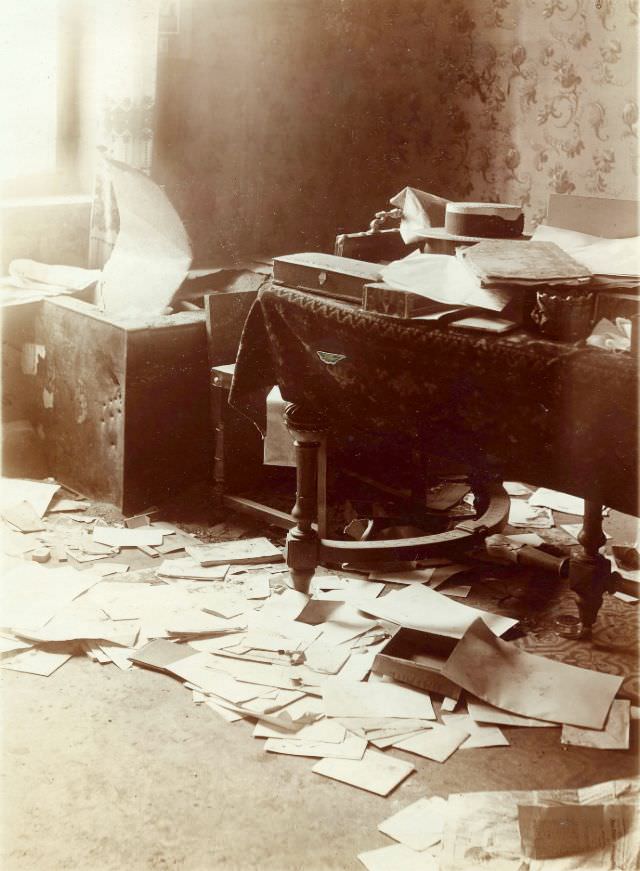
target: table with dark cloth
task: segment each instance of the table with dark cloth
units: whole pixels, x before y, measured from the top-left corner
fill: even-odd
[[[247,319],[238,354],[230,402],[265,432],[265,396],[272,385],[278,384],[285,399],[324,414],[333,430],[359,437],[399,434],[416,438],[426,451],[461,460],[499,475],[506,480],[520,480],[570,493],[630,514],[638,515],[638,361],[629,353],[547,341],[519,331],[505,335],[463,332],[425,321],[408,321],[363,311],[352,305],[274,285],[262,290]]]

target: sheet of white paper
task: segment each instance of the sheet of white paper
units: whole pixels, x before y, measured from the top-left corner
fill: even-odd
[[[543,507],[530,505],[527,500],[512,498],[510,502],[510,508],[508,520],[509,525],[518,527],[547,528],[554,527],[553,518],[549,509]]]
[[[453,585],[449,586],[443,586],[441,589],[442,595],[451,596],[458,598],[466,598],[469,594],[471,590],[471,586],[467,585]]]
[[[62,608],[99,581],[99,577],[92,572],[82,572],[69,567],[59,568],[47,568],[34,563],[23,562],[10,570],[0,574],[0,623],[7,628],[18,626],[25,628],[36,628],[42,626]]]
[[[514,645],[498,639],[481,620],[477,620],[467,631],[448,659],[443,670],[444,675],[469,692],[494,705],[524,716],[596,729],[602,728],[612,702],[623,681],[621,676],[587,670],[524,652]]]
[[[49,649],[43,650],[36,648],[32,648],[22,651],[11,657],[0,659],[0,668],[42,676],[49,676],[71,658],[72,654],[68,652],[56,652],[56,646],[52,645]],[[59,645],[57,649],[62,649],[63,645]]]
[[[395,844],[361,853],[356,856],[368,871],[438,871],[440,866],[437,858],[426,853],[415,851],[402,844]]]
[[[640,258],[638,254],[640,243],[640,237],[616,238],[605,238],[540,224],[536,228],[531,238],[535,241],[552,241],[580,263],[589,268],[594,275],[612,275],[637,279],[640,274]]]
[[[441,838],[446,816],[447,803],[446,799],[435,796],[430,798],[422,798],[411,804],[384,820],[378,826],[378,830],[415,851],[423,851],[439,842]]]
[[[286,589],[281,593],[272,595],[268,601],[264,604],[260,610],[260,614],[266,617],[268,615],[275,619],[295,620],[303,610],[309,600],[309,596],[301,592],[291,589]]]
[[[424,569],[418,569],[403,571],[378,572],[374,571],[369,574],[370,580],[378,580],[387,583],[405,584],[408,585],[416,583],[422,584],[429,582],[435,571],[435,568],[428,568]]]
[[[166,667],[173,674],[199,687],[206,693],[212,693],[219,697],[235,704],[244,702],[257,697],[260,691],[256,685],[243,684],[231,676],[210,666],[211,654],[200,653],[179,660]]]
[[[531,506],[543,506],[555,511],[580,516],[584,516],[584,499],[579,498],[565,493],[545,488],[540,488],[530,496],[528,501]]]
[[[367,740],[354,735],[347,735],[343,742],[339,743],[305,740],[290,740],[286,738],[268,738],[264,747],[265,751],[282,754],[321,758],[330,758],[354,760],[361,760],[367,747]]]
[[[404,685],[382,682],[365,682],[355,681],[351,682],[333,677],[327,680],[323,689],[323,702],[326,715],[334,717],[382,717],[415,718],[431,720],[436,718],[429,695],[423,692]]]
[[[461,714],[444,714],[442,718],[444,725],[458,725],[468,730],[469,736],[460,748],[461,750],[488,747],[509,746],[509,742],[500,729],[494,726],[485,725],[481,725],[474,721],[469,715]]]
[[[435,724],[432,729],[426,730],[415,736],[394,742],[392,746],[441,763],[445,761],[454,753],[469,736],[469,729],[461,725],[445,725]]]
[[[158,576],[168,578],[180,578],[207,581],[215,581],[224,579],[230,565],[226,564],[203,568],[197,561],[189,557],[175,559],[165,559],[157,569]]]
[[[298,689],[298,684],[290,675],[293,670],[282,667],[229,658],[214,654],[210,654],[212,661],[211,667],[225,672],[245,683],[289,689]]]
[[[533,489],[520,482],[506,481],[502,483],[505,490],[509,496],[529,496]]]
[[[113,251],[104,268],[98,291],[103,309],[111,315],[142,315],[148,318],[162,314],[185,279],[191,263],[191,248],[185,228],[163,190],[144,173],[122,163],[107,159],[111,179],[114,188],[120,219],[120,228]]]
[[[640,600],[636,597],[619,591],[613,594],[613,596],[624,602],[628,604],[635,604]]]
[[[128,671],[133,667],[133,663],[129,657],[136,652],[135,648],[107,645],[100,645],[100,648],[105,655],[122,671]]]
[[[372,667],[376,655],[374,651],[371,653],[352,653],[347,661],[342,667],[336,676],[337,679],[348,681],[364,681]]]
[[[482,287],[479,279],[458,258],[440,254],[423,254],[419,252],[414,252],[403,259],[395,261],[381,269],[381,279],[393,288],[401,288],[441,303],[456,305],[475,306],[498,312],[503,310],[511,298],[511,293],[501,290],[492,290]]]
[[[555,723],[533,718],[524,717],[505,711],[481,701],[467,698],[467,709],[473,720],[479,723],[486,723],[509,726],[536,728],[553,728],[560,725]]]
[[[388,594],[369,603],[360,602],[361,610],[407,627],[457,638],[461,638],[470,625],[479,617],[497,634],[502,634],[517,624],[516,620],[480,610],[458,602],[453,601],[426,586],[418,584]]]
[[[394,788],[414,771],[415,767],[409,763],[373,750],[367,749],[361,760],[351,760],[323,759],[312,768],[313,772],[383,796],[388,795]]]
[[[629,750],[630,714],[630,700],[615,699],[612,704],[604,726],[603,730],[586,729],[567,725],[563,726],[561,734],[561,744],[607,750]]]
[[[98,526],[93,529],[93,541],[106,545],[110,547],[127,547],[150,546],[158,545],[162,544],[163,536],[167,533],[149,526],[140,527],[134,529]]]
[[[320,590],[315,594],[316,598],[333,601],[357,602],[362,598],[376,598],[384,587],[384,583],[376,583],[370,580],[364,579],[350,579],[345,582],[344,587],[340,589]]]
[[[34,481],[24,479],[1,477],[0,482],[0,510],[7,508],[24,501],[28,502],[39,517],[44,517],[51,500],[59,488],[59,484]]]
[[[258,538],[221,542],[213,544],[186,546],[187,553],[195,560],[205,567],[227,563],[232,564],[249,564],[272,563],[284,560],[283,553],[264,537]]]
[[[325,718],[303,726],[296,732],[292,734],[266,723],[257,723],[254,729],[253,736],[257,738],[281,738],[286,737],[291,740],[330,743],[342,743],[346,737],[346,729],[336,720]]]

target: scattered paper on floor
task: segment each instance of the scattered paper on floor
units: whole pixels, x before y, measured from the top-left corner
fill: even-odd
[[[416,769],[413,765],[375,750],[368,749],[361,760],[351,760],[323,759],[314,766],[312,771],[323,776],[384,796],[388,795],[396,786],[410,775]]]

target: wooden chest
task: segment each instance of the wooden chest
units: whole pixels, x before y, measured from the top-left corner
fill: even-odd
[[[128,516],[160,503],[190,484],[209,477],[210,439],[206,332],[204,311],[161,316],[149,321],[107,317],[91,304],[76,299],[58,298],[44,301],[36,323],[36,343],[45,349],[39,361],[37,377],[40,405],[38,414],[51,476],[87,496],[115,504]]]

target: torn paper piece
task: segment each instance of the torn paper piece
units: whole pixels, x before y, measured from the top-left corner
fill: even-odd
[[[140,626],[138,620],[126,620],[114,621],[107,619],[100,620],[94,619],[84,619],[80,616],[71,614],[67,615],[61,612],[40,629],[29,630],[16,628],[16,632],[19,636],[36,643],[44,643],[82,640],[103,641],[126,647],[131,647],[135,644]]]
[[[31,563],[22,563],[0,575],[0,609],[2,613],[0,620],[5,627],[19,626],[35,628],[42,626],[66,605],[97,583],[100,578],[91,572],[81,572],[70,567],[54,568],[47,568]]]
[[[205,700],[205,705],[212,710],[225,721],[229,723],[235,722],[248,718],[243,714],[225,707],[209,697]]]
[[[637,597],[618,591],[613,594],[613,596],[626,603],[631,604],[636,604],[639,600]]]
[[[369,579],[390,583],[410,585],[415,583],[420,584],[428,583],[436,570],[435,568],[424,568],[402,571],[392,571],[384,572],[374,571],[369,574]]]
[[[312,768],[313,772],[330,778],[382,796],[388,795],[396,786],[410,775],[416,769],[413,765],[380,752],[368,749],[361,760],[351,760],[323,759]]]
[[[552,515],[549,509],[543,507],[530,505],[528,501],[521,499],[511,499],[508,521],[509,525],[517,527],[548,528],[552,528],[554,524]]]
[[[481,701],[467,698],[467,709],[473,720],[479,723],[493,723],[498,725],[522,727],[538,727],[553,728],[559,726],[559,724],[532,718],[524,717],[505,711]]]
[[[10,505],[6,505],[0,508],[0,515],[5,522],[9,524],[12,528],[22,533],[30,533],[42,531],[46,528],[44,524],[29,502],[23,501]]]
[[[543,506],[555,511],[578,516],[584,516],[584,499],[557,491],[545,488],[540,488],[530,496],[528,501],[531,506]]]
[[[195,650],[187,644],[181,644],[162,639],[158,639],[148,643],[143,647],[131,654],[131,660],[137,665],[171,674],[170,667],[179,661],[196,654]]]
[[[335,675],[340,672],[346,662],[350,657],[350,651],[341,647],[334,647],[327,645],[321,641],[316,641],[304,650],[305,663],[308,668],[326,675]]]
[[[343,578],[336,575],[318,575],[316,574],[310,583],[309,591],[312,596],[319,591],[338,590],[344,589],[348,582]]]
[[[451,596],[458,598],[466,598],[469,594],[471,590],[471,586],[467,585],[448,585],[441,588],[442,595]]]
[[[389,682],[350,682],[336,678],[328,678],[323,689],[323,702],[325,714],[332,717],[384,717],[413,718],[433,720],[435,716],[429,695],[413,688]]]
[[[224,579],[228,571],[229,565],[225,564],[207,567],[201,566],[197,561],[190,557],[185,557],[176,559],[164,560],[156,571],[159,577],[163,577],[171,579],[186,579],[206,581],[216,581]]]
[[[379,831],[415,851],[423,851],[438,843],[441,839],[446,816],[447,806],[447,800],[436,796],[431,798],[423,798],[407,806],[381,822],[378,826]]]
[[[211,653],[211,667],[226,672],[242,682],[284,689],[299,689],[296,680],[290,676],[296,670],[277,666],[234,659]]]
[[[509,746],[509,742],[500,729],[494,726],[485,725],[481,725],[475,722],[469,715],[461,714],[442,715],[443,723],[449,726],[453,726],[457,725],[461,726],[469,731],[469,736],[461,746],[460,750],[481,748],[488,747]]]
[[[127,671],[131,669],[133,665],[130,656],[136,652],[135,648],[131,648],[101,644],[100,649],[120,670]]]
[[[453,601],[426,586],[418,584],[406,587],[370,602],[361,602],[360,607],[364,612],[409,628],[455,638],[461,638],[470,625],[479,617],[495,632],[500,635],[517,624],[516,620],[480,610],[458,602]]]
[[[506,481],[503,483],[503,487],[509,496],[529,496],[533,489],[520,482]]]
[[[257,738],[279,738],[286,737],[292,740],[340,744],[346,739],[346,730],[338,721],[324,718],[303,726],[293,734],[288,734],[281,728],[264,723],[258,723],[254,729],[253,736]]]
[[[469,729],[461,725],[454,726],[435,724],[432,728],[412,737],[398,740],[393,743],[394,747],[432,760],[441,763],[445,761],[458,749],[469,736]]]
[[[612,702],[623,681],[621,676],[587,670],[527,653],[497,638],[482,620],[476,620],[455,648],[444,666],[443,674],[461,687],[493,705],[524,716],[596,729],[602,728]]]
[[[0,659],[0,668],[42,676],[48,677],[71,658],[72,654],[61,645],[51,645],[46,649],[32,648],[22,651],[11,657]]]
[[[39,518],[44,516],[53,497],[59,489],[59,485],[55,483],[41,482],[24,479],[1,477],[0,482],[0,509],[24,501],[28,502]]]
[[[212,566],[222,564],[253,564],[283,562],[284,558],[282,552],[265,538],[257,538],[203,545],[186,546],[187,553],[202,566]]]
[[[319,591],[315,594],[318,599],[329,601],[340,601],[356,603],[362,598],[376,598],[384,587],[384,583],[378,583],[365,579],[349,579],[344,582],[343,588],[323,591]]]
[[[373,663],[376,655],[375,651],[370,653],[352,653],[347,661],[336,675],[337,679],[348,681],[364,681],[373,666]]]
[[[84,501],[63,498],[58,500],[48,508],[48,514],[57,513],[62,513],[80,511],[85,511],[88,506],[88,502]]]
[[[109,575],[126,573],[129,569],[129,565],[124,563],[108,562],[101,562],[100,564],[90,568],[90,570],[101,578],[109,576]]]
[[[287,589],[280,593],[274,593],[266,603],[261,607],[260,614],[266,617],[268,615],[275,619],[295,620],[300,614],[310,600],[308,595],[292,589]]]
[[[265,742],[264,751],[269,752],[291,755],[321,758],[329,758],[353,760],[361,760],[367,747],[367,740],[354,735],[347,735],[342,743],[338,743],[303,740],[291,740],[284,738],[270,738]]]
[[[135,547],[161,545],[166,532],[150,527],[142,527],[133,529],[114,527],[98,526],[93,529],[93,541],[111,547]]]
[[[415,851],[402,844],[395,844],[361,853],[356,856],[368,871],[408,871],[439,871],[440,866],[437,858],[426,853]]]
[[[630,700],[615,699],[612,704],[608,715],[602,730],[586,729],[567,725],[563,726],[560,739],[562,744],[587,747],[605,750],[629,750],[630,712]]]
[[[362,635],[377,626],[377,622],[362,616],[356,607],[347,603],[311,599],[296,618],[297,621],[319,626],[322,630],[322,642],[328,645],[336,645]]]
[[[123,163],[107,159],[109,173],[115,193],[120,219],[120,229],[111,255],[104,267],[98,290],[102,310],[111,315],[142,315],[148,318],[163,314],[186,277],[191,263],[191,248],[185,228],[163,190],[145,174]]]

